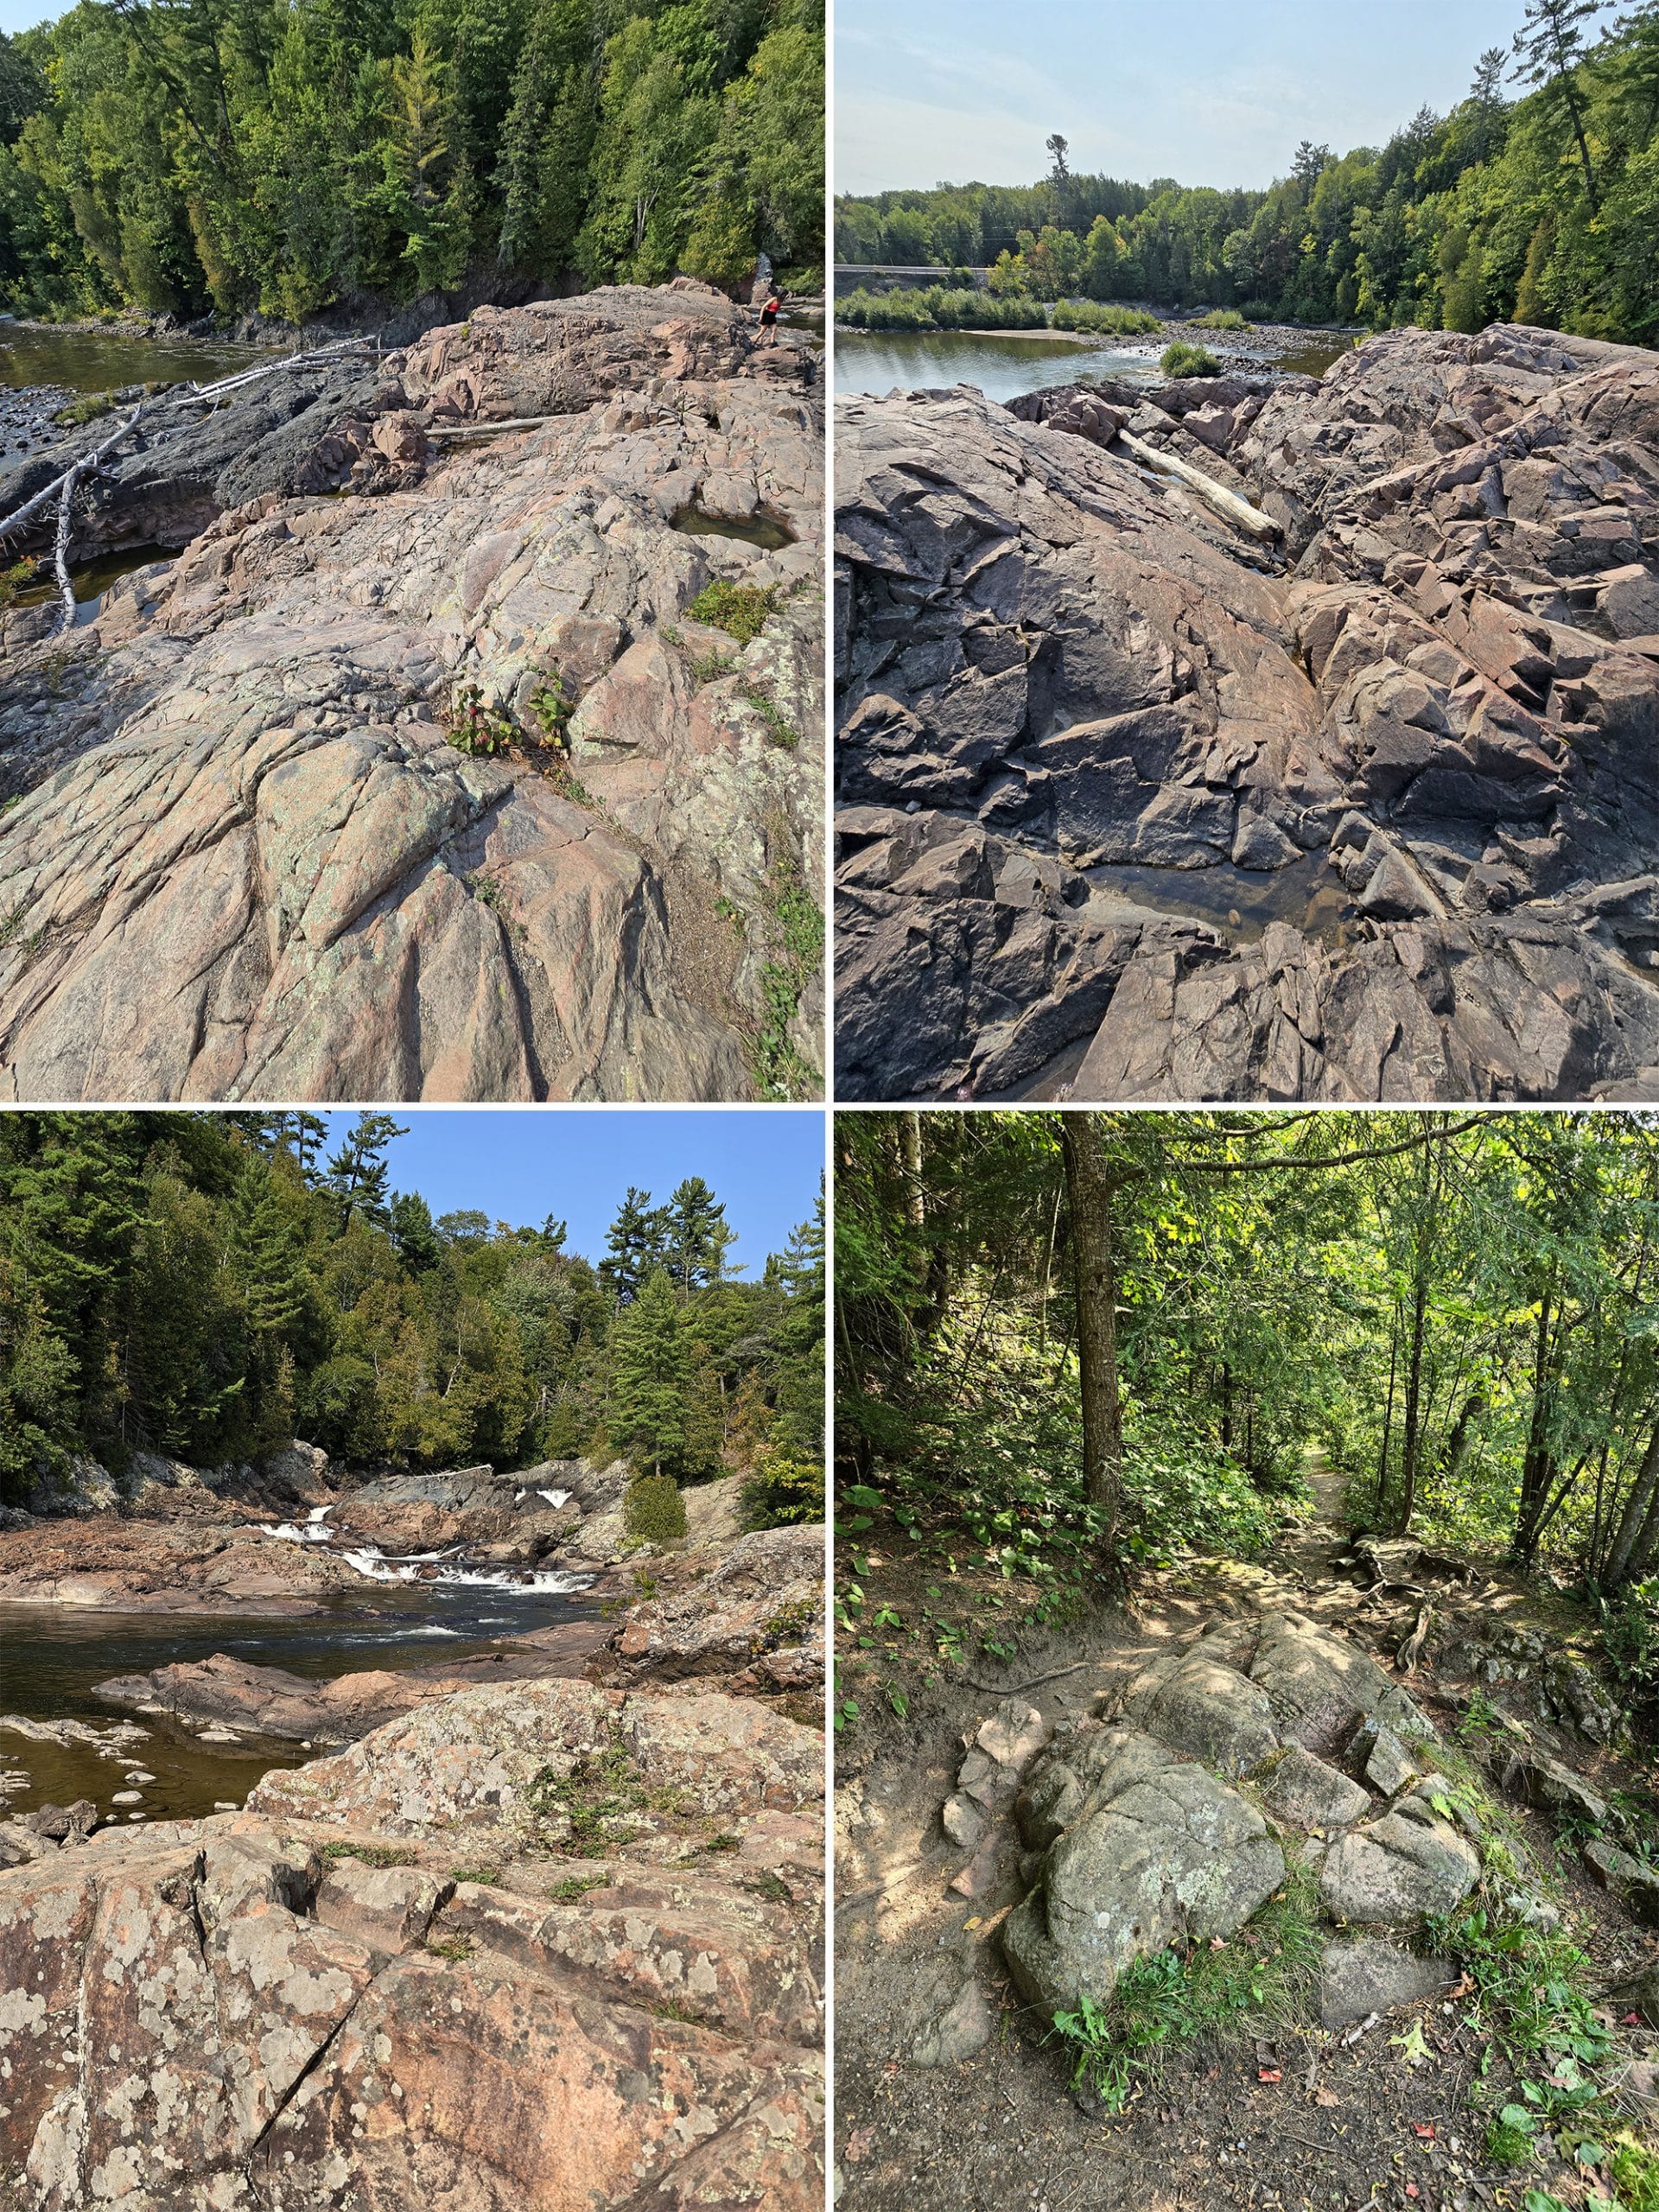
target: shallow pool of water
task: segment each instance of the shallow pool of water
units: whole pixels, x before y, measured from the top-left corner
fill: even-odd
[[[1257,942],[1271,922],[1289,922],[1308,937],[1334,948],[1343,944],[1354,911],[1344,886],[1323,850],[1306,854],[1276,871],[1248,870],[1225,862],[1205,868],[1180,869],[1139,865],[1103,864],[1084,871],[1087,881],[1099,892],[1118,893],[1137,906],[1204,922],[1216,928],[1229,942],[1242,944]]]
[[[1122,344],[1089,344],[1077,338],[1038,333],[978,334],[962,332],[871,332],[837,328],[835,334],[835,389],[839,392],[882,394],[891,390],[948,386],[960,382],[977,385],[989,399],[1001,403],[1030,392],[1092,376],[1149,384],[1160,381],[1159,360],[1165,341],[1162,336]],[[1347,334],[1310,331],[1255,349],[1255,366],[1318,375],[1353,343]]]
[[[781,522],[763,513],[742,520],[710,516],[694,505],[678,509],[671,519],[671,528],[687,535],[718,537],[740,540],[766,550],[777,550],[795,542],[791,533]]]
[[[274,357],[269,349],[211,340],[162,340],[73,330],[26,327],[0,323],[0,385],[16,388],[48,385],[92,394],[142,383],[207,382]]]
[[[467,1586],[409,1588],[374,1585],[372,1595],[301,1620],[130,1615],[82,1609],[0,1605],[0,1713],[36,1720],[82,1719],[101,1726],[133,1719],[150,1735],[118,1759],[100,1757],[93,1746],[45,1745],[0,1727],[0,1775],[26,1773],[28,1786],[14,1789],[0,1779],[0,1812],[91,1798],[104,1814],[124,1819],[130,1808],[156,1819],[199,1816],[222,1802],[240,1804],[265,1770],[302,1764],[308,1755],[296,1745],[250,1738],[237,1745],[202,1745],[189,1726],[107,1703],[93,1694],[98,1682],[219,1654],[321,1681],[361,1670],[439,1665],[495,1648],[501,1639],[593,1615],[596,1607],[579,1595]],[[151,1774],[137,1808],[114,1808],[112,1799],[134,1769]]]
[[[157,563],[169,563],[175,558],[179,549],[148,544],[124,549],[70,567],[71,587],[78,607],[77,623],[89,621],[96,616],[104,594],[121,577]],[[42,560],[35,581],[16,590],[11,603],[20,607],[47,604],[58,599],[55,573],[49,559]]]

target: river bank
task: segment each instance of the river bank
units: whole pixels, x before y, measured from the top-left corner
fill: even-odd
[[[814,2212],[823,2198],[823,1529],[774,1530],[645,1557],[657,1586],[607,1620],[581,1667],[499,1668],[478,1685],[385,1673],[335,1678],[359,1691],[391,1682],[422,1693],[329,1754],[316,1742],[294,1744],[207,1817],[133,1821],[143,1805],[0,1821],[0,1986],[29,1993],[0,2021],[0,2178],[26,2212],[91,2200],[118,2165],[157,2212],[315,2212],[351,2197],[389,2207],[442,2201],[461,2212],[751,2201]],[[104,1688],[137,1717],[103,1723],[104,1749],[132,1793],[155,1792],[175,1731],[195,1738],[238,1732],[219,1715],[198,1727],[206,1701],[270,1688],[270,1670],[182,1661]],[[487,1496],[456,1504],[407,1496],[385,1505],[494,1510]],[[324,1540],[267,1535],[292,1549],[323,1550]]]

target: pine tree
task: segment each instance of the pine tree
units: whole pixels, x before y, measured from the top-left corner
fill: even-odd
[[[665,1259],[683,1299],[721,1280],[725,1271],[724,1254],[736,1236],[725,1220],[725,1210],[701,1176],[685,1178],[672,1195],[666,1219]]]
[[[690,1380],[674,1287],[664,1268],[656,1267],[634,1300],[619,1317],[613,1341],[614,1363],[610,1418],[610,1432],[642,1473],[679,1475],[687,1445],[687,1397]]]
[[[1608,0],[1527,0],[1523,28],[1515,35],[1513,44],[1516,79],[1544,90],[1565,115],[1576,143],[1587,197],[1593,211],[1599,206],[1599,183],[1586,138],[1585,103],[1577,76],[1586,57],[1585,25],[1604,12]]]
[[[600,1274],[611,1288],[618,1305],[625,1305],[635,1299],[652,1271],[665,1262],[668,1246],[669,1209],[650,1207],[650,1193],[630,1185],[607,1236],[607,1258],[601,1263]]]
[[[384,1229],[390,1222],[389,1164],[383,1156],[391,1141],[409,1133],[389,1115],[364,1111],[347,1138],[327,1164],[326,1186],[338,1199],[342,1230],[359,1220]]]

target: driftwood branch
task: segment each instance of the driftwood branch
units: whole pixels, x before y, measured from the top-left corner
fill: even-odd
[[[82,479],[95,474],[99,463],[125,439],[145,413],[159,404],[162,412],[212,402],[251,383],[283,372],[343,358],[373,343],[378,355],[379,341],[353,338],[308,352],[302,351],[202,387],[192,385],[188,391],[164,402],[142,401],[117,429],[10,514],[0,519],[0,544],[15,534],[57,499],[58,513],[54,545],[54,564],[61,609],[54,635],[60,635],[74,621],[75,602],[68,564],[73,497]]]
[[[1173,476],[1215,508],[1224,518],[1258,540],[1268,541],[1283,536],[1280,524],[1219,482],[1174,454],[1149,445],[1122,429],[1116,440],[1154,473]]]

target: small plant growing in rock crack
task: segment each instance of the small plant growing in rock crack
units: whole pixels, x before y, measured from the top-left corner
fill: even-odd
[[[702,1842],[698,1847],[704,1853],[725,1853],[741,1849],[741,1838],[725,1833],[718,1833]]]
[[[678,647],[683,642],[683,633],[677,626],[670,624],[659,625],[658,634],[664,642],[672,646]]]
[[[611,1878],[608,1874],[600,1874],[588,1877],[572,1877],[565,1878],[557,1885],[552,1893],[556,1900],[568,1903],[577,1902],[591,1891],[609,1886]]]
[[[717,578],[708,585],[686,610],[693,619],[722,629],[743,645],[753,641],[779,607],[779,588],[744,585]]]
[[[740,936],[744,935],[746,925],[742,912],[729,897],[722,893],[715,899],[715,912],[719,918],[731,924]]]
[[[785,1884],[775,1873],[764,1870],[740,1879],[738,1886],[767,1902],[787,1904],[793,1901],[791,1893]]]
[[[643,1782],[620,1730],[613,1724],[606,1744],[580,1755],[564,1775],[544,1766],[526,1789],[526,1801],[533,1813],[545,1819],[562,1814],[570,1827],[569,1854],[577,1857],[601,1857],[616,1834],[637,1832],[645,1812],[653,1811],[671,1816],[684,1813],[683,1793],[671,1786],[651,1789]]]
[[[1054,2030],[1073,2049],[1073,2086],[1090,2089],[1109,2113],[1124,2109],[1138,2074],[1162,2055],[1209,2037],[1225,2043],[1257,2031],[1296,2028],[1310,2021],[1324,1944],[1314,1879],[1306,1866],[1295,1862],[1281,1890],[1228,1942],[1198,1946],[1187,1954],[1173,1948],[1135,1959],[1120,1975],[1109,2001],[1102,2005],[1084,1996],[1076,2010],[1054,2015]]]
[[[775,956],[763,965],[760,978],[763,1016],[751,1043],[751,1065],[758,1089],[767,1099],[789,1100],[813,1096],[817,1082],[788,1035],[806,987],[818,968],[823,946],[823,918],[790,850],[785,846],[766,878],[766,906]]]
[[[319,1855],[327,1860],[355,1859],[368,1866],[378,1868],[410,1866],[417,1863],[415,1853],[391,1847],[342,1840],[326,1843],[321,1847]]]
[[[475,899],[495,912],[503,927],[512,938],[520,943],[527,942],[528,933],[524,925],[511,911],[504,887],[494,878],[482,871],[476,871],[466,878],[467,886]]]
[[[464,1934],[445,1938],[429,1937],[425,1946],[429,1954],[453,1962],[463,1961],[473,1955],[475,1947],[472,1939]]]
[[[769,741],[785,750],[793,750],[800,744],[799,734],[789,721],[774,699],[756,683],[750,681],[740,685],[740,696],[759,713],[766,729]]]
[[[474,1867],[460,1866],[450,1869],[448,1878],[457,1885],[467,1884],[480,1886],[494,1886],[499,1884],[501,1878],[501,1869],[492,1865]]]
[[[467,683],[458,687],[447,721],[449,743],[458,750],[473,756],[494,757],[506,751],[521,735],[511,715],[497,701],[488,700],[477,683]]]
[[[735,659],[715,650],[707,654],[696,657],[691,662],[692,675],[699,683],[710,683],[734,671],[738,664]]]
[[[541,742],[563,753],[569,752],[568,728],[576,704],[569,691],[563,674],[556,667],[550,669],[529,700],[530,710],[541,732]]]

